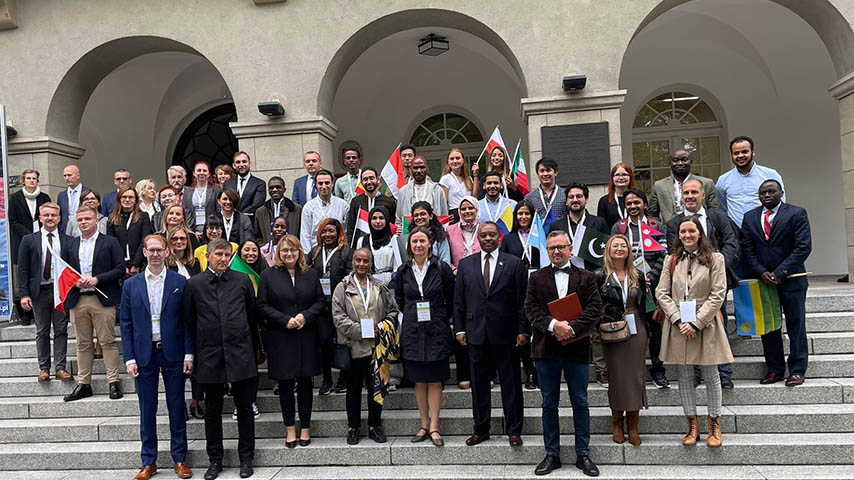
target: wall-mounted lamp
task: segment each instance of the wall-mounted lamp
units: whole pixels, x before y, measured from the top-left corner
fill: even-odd
[[[260,102],[258,105],[258,109],[260,113],[266,116],[283,116],[285,113],[285,109],[278,100],[267,102]]]
[[[587,79],[586,75],[575,75],[564,77],[562,82],[563,90],[570,93],[577,92],[585,88]]]
[[[422,55],[437,56],[448,51],[449,49],[449,44],[447,37],[443,37],[430,33],[427,37],[420,39],[420,42],[418,46],[418,53]]]

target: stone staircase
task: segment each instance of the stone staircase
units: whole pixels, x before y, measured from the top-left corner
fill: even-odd
[[[591,408],[591,454],[605,478],[854,478],[854,289],[825,283],[811,290],[807,302],[807,325],[811,358],[805,385],[794,388],[758,385],[764,366],[759,338],[733,342],[735,390],[724,391],[722,426],[724,445],[715,451],[702,445],[687,449],[679,443],[685,427],[673,368],[667,372],[673,387],[660,391],[648,382],[649,409],[640,413],[641,446],[617,445],[610,440],[610,412],[605,389],[592,382],[588,391]],[[401,389],[387,397],[382,419],[389,442],[381,445],[365,438],[356,446],[345,445],[347,429],[343,393],[314,397],[311,446],[286,449],[278,401],[262,368],[258,404],[263,414],[256,422],[256,478],[362,479],[367,478],[533,478],[533,466],[544,457],[539,391],[524,391],[525,419],[522,448],[510,448],[503,434],[499,384],[493,390],[493,439],[473,448],[463,445],[472,428],[471,393],[449,384],[444,393],[441,427],[447,445],[440,449],[428,443],[412,444],[408,441],[419,425],[413,389]],[[140,465],[138,404],[132,380],[122,374],[123,400],[109,400],[103,362],[96,359],[93,380],[94,397],[66,404],[61,397],[72,389],[73,383],[36,381],[34,326],[14,326],[0,329],[0,479],[132,478]],[[560,408],[564,467],[550,475],[555,478],[583,478],[574,463],[571,411],[567,394],[563,393]],[[203,421],[192,419],[188,422],[189,452],[188,462],[200,479],[207,465]],[[230,414],[233,405],[227,397],[224,419],[227,469],[220,478],[235,478],[237,427]],[[169,479],[168,424],[162,397],[158,421],[162,475]],[[69,371],[77,374],[73,331],[69,340]],[[700,403],[704,402],[705,386],[698,387]]]

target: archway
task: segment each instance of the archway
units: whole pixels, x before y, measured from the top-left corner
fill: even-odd
[[[628,91],[621,113],[623,146],[632,145],[632,124],[640,107],[664,88],[675,85],[699,87],[701,96],[717,99],[721,113],[727,115],[726,136],[748,135],[756,141],[756,162],[776,169],[783,176],[788,200],[809,210],[813,233],[813,251],[807,268],[818,274],[843,273],[847,264],[841,153],[839,138],[839,103],[827,91],[843,71],[851,68],[850,52],[854,50],[854,36],[843,17],[827,1],[803,2],[762,0],[682,1],[663,1],[646,16],[625,52],[620,73],[620,86]],[[720,173],[726,172],[733,167],[723,138],[720,153]],[[634,160],[632,150],[623,147],[626,160]]]

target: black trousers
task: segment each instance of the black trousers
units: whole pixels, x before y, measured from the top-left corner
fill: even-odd
[[[491,415],[491,393],[490,382],[496,368],[500,380],[506,435],[521,435],[523,419],[522,384],[520,374],[520,365],[516,357],[516,345],[477,345],[469,344],[468,348],[472,386],[474,426],[474,435],[485,435],[490,433]]]
[[[647,323],[649,330],[649,353],[651,364],[649,371],[650,375],[655,375],[657,373],[665,373],[665,368],[663,363],[660,358],[661,341],[662,333],[662,325],[656,321],[652,320]]]
[[[312,377],[302,377],[295,379],[279,380],[279,397],[282,414],[283,422],[286,427],[295,425],[295,412],[297,405],[299,410],[300,428],[305,429],[310,428],[313,396],[312,381]],[[296,385],[297,400],[295,404],[293,391]]]
[[[241,462],[253,460],[255,444],[254,417],[251,404],[257,389],[257,377],[231,383],[234,402],[238,412],[238,455]],[[222,415],[223,403],[223,398],[226,392],[225,384],[216,384],[200,384],[206,400],[205,425],[206,448],[210,463],[223,461]]]
[[[790,351],[787,363],[785,359],[782,336],[782,328],[761,336],[764,354],[768,372],[783,375],[788,364],[789,375],[805,375],[808,364],[808,347],[805,323],[805,303],[807,287],[799,288],[786,288],[782,286],[779,289],[779,297],[785,320],[787,333],[789,337]]]
[[[381,419],[382,405],[374,401],[373,396],[373,372],[371,366],[372,356],[352,359],[346,380],[347,382],[346,405],[348,424],[349,428],[359,428],[361,424],[361,403],[360,399],[363,386],[367,389],[368,422],[368,426],[373,428],[381,426]]]
[[[536,377],[536,369],[533,361],[531,357],[531,346],[530,341],[524,345],[517,347],[516,351],[521,361],[522,367],[526,375],[530,375]]]
[[[471,378],[469,360],[468,346],[463,346],[454,338],[453,345],[453,350],[455,358],[457,382],[471,381]]]

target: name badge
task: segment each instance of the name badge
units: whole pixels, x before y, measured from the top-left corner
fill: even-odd
[[[151,317],[152,321],[152,332],[155,333],[159,333],[160,331],[160,317],[161,317],[158,313],[157,315],[153,314]]]
[[[528,279],[530,278],[531,274],[537,271],[537,269],[529,268],[528,271]]]
[[[383,273],[377,273],[373,275],[373,278],[387,285],[391,282],[392,278],[392,273],[390,272],[385,272]]]
[[[200,210],[196,210],[195,213],[195,219],[196,225],[204,225],[206,221],[206,216],[205,211],[206,210],[202,209]]]
[[[331,296],[331,279],[329,278],[321,278],[320,280],[324,296]]]
[[[375,337],[374,332],[375,334],[374,327],[374,322],[372,318],[363,318],[360,320],[361,324],[361,333],[363,339],[370,339]]]
[[[431,321],[430,308],[430,303],[426,301],[421,302],[417,302],[416,306],[417,316],[417,321],[420,322]]]
[[[627,313],[625,317],[629,330],[631,335],[636,335],[637,333],[637,327],[635,317],[635,315],[631,313]]]
[[[92,270],[88,270],[84,272],[84,277],[91,277],[92,275]]]
[[[680,301],[680,312],[681,322],[686,323],[691,323],[696,321],[696,299]]]

